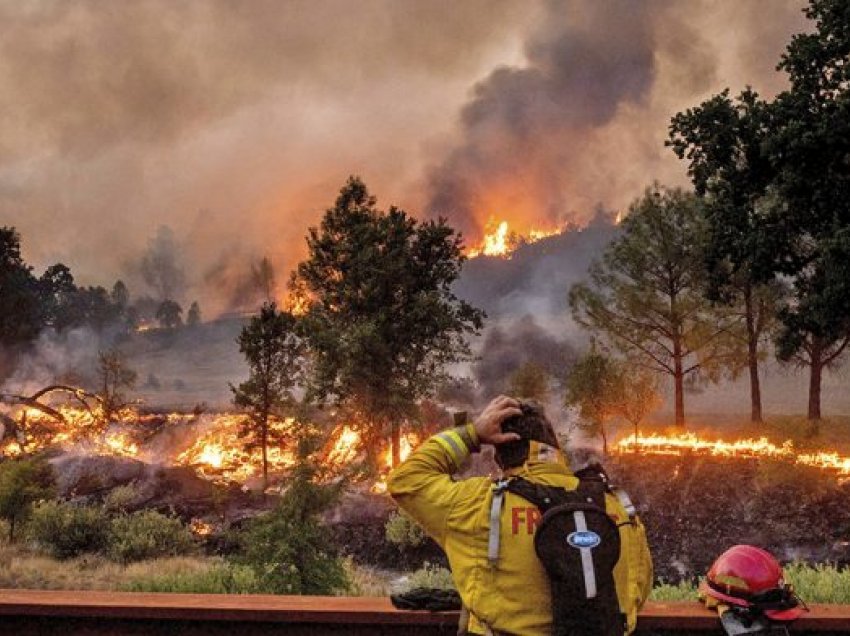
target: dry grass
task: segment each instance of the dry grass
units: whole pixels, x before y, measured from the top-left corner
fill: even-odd
[[[88,555],[68,560],[61,561],[14,546],[1,546],[0,551],[0,588],[100,590],[116,590],[133,581],[148,579],[159,576],[171,576],[178,577],[206,572],[220,564],[222,560],[211,557],[177,557],[157,559],[136,563],[125,566],[94,555]]]

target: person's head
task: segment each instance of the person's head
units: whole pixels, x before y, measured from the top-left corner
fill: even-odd
[[[553,428],[541,406],[533,402],[520,402],[521,414],[507,419],[502,423],[502,432],[507,433],[515,433],[521,436],[519,440],[500,444],[495,447],[495,460],[503,470],[520,466],[528,460],[530,445],[530,441],[534,440],[556,448],[560,448]]]

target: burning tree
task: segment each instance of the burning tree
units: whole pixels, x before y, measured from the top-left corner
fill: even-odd
[[[367,421],[375,434],[388,428],[392,435],[393,464],[400,462],[400,422],[417,417],[417,402],[434,391],[444,377],[444,366],[468,357],[469,351],[466,337],[482,327],[483,313],[455,296],[451,289],[465,259],[461,237],[442,220],[418,222],[398,208],[380,211],[362,180],[351,176],[318,228],[311,228],[307,240],[309,255],[293,274],[292,287],[301,307],[306,307],[304,321],[313,367],[310,380],[311,394],[321,399],[332,398]]]
[[[124,393],[124,389],[132,389],[135,385],[137,376],[136,372],[128,368],[121,353],[116,349],[100,352],[98,356],[98,370],[99,398],[103,424],[107,425],[121,409],[125,408],[129,403]]]
[[[302,374],[303,343],[296,331],[296,319],[292,314],[278,310],[274,303],[266,303],[242,330],[238,339],[239,349],[244,355],[249,367],[249,379],[237,386],[231,385],[235,405],[248,410],[248,418],[243,425],[241,434],[249,438],[248,446],[262,449],[263,491],[268,487],[268,449],[270,444],[281,441],[277,432],[271,425],[273,417],[283,417],[283,411],[293,406],[295,401],[292,392]]]

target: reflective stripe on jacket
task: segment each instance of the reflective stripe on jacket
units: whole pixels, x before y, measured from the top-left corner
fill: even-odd
[[[438,433],[421,445],[389,476],[388,491],[399,506],[418,523],[446,552],[459,594],[471,614],[469,632],[483,634],[486,626],[495,631],[526,636],[549,636],[552,632],[549,583],[544,569],[534,551],[533,536],[541,515],[535,506],[513,493],[506,492],[500,518],[499,557],[494,566],[487,559],[493,483],[487,477],[478,477],[457,481],[451,477],[479,444],[474,429],[470,424]],[[637,517],[631,518],[615,495],[606,495],[606,510],[620,527],[622,545],[621,556],[614,573],[621,609],[627,617],[629,632],[634,629],[638,610],[648,596],[652,582],[652,566],[643,526]],[[561,454],[542,444],[531,442],[529,462],[508,472],[540,484],[575,489],[578,483]]]

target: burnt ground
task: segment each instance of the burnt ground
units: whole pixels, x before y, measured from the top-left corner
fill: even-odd
[[[618,456],[609,460],[607,467],[615,483],[622,484],[633,499],[646,526],[657,580],[671,582],[693,579],[705,573],[715,557],[736,543],[751,543],[768,549],[784,562],[795,560],[850,565],[850,482],[843,484],[829,472],[778,461],[690,456]],[[416,569],[425,561],[445,564],[445,559],[438,547],[429,541],[423,546],[403,549],[388,543],[384,538],[383,524],[390,508],[384,504],[375,509],[375,515],[338,516],[334,528],[339,546],[359,562],[394,569]]]
[[[833,474],[820,469],[793,465],[780,461],[690,456],[619,456],[609,463],[612,480],[623,484],[636,502],[646,525],[657,578],[673,582],[704,574],[716,556],[735,543],[751,543],[768,549],[783,561],[797,560],[850,564],[850,483],[842,484]]]

